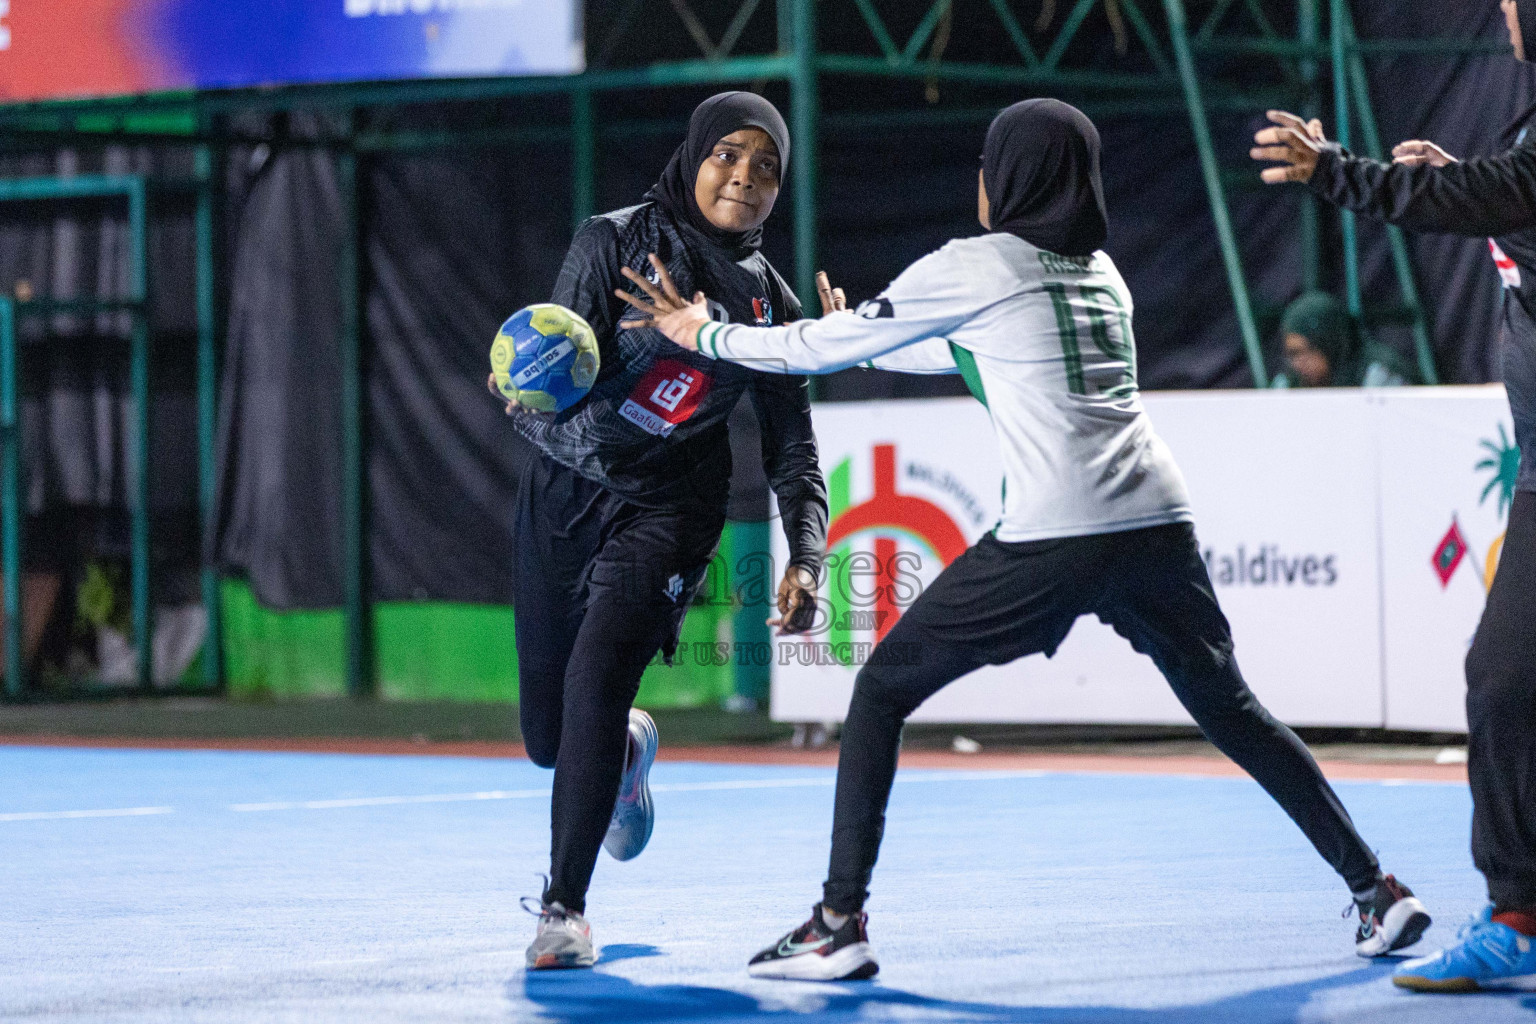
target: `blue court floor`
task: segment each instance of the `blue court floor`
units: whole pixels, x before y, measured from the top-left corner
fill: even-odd
[[[357,1021],[750,1022],[851,1021],[1139,1024],[1145,1022],[1536,1021],[1536,996],[1426,997],[1399,992],[1388,983],[1389,967],[1354,957],[1344,887],[1256,786],[1247,780],[1130,775],[907,771],[897,784],[870,914],[883,969],[877,982],[817,985],[750,981],[743,970],[749,955],[806,916],[825,868],[833,773],[821,769],[660,763],[654,772],[660,816],[650,849],[628,865],[602,858],[588,906],[603,960],[594,972],[525,975],[521,955],[534,927],[516,898],[537,893],[547,851],[549,774],[521,761],[261,753],[0,748],[0,1021]],[[1470,801],[1463,785],[1344,782],[1338,789],[1387,866],[1415,887],[1438,919],[1422,948],[1445,942],[1482,899],[1466,848]]]

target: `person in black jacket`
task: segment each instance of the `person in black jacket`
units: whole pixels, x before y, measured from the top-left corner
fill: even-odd
[[[781,630],[804,629],[823,562],[828,510],[810,417],[808,381],[725,364],[679,350],[653,329],[620,329],[624,267],[657,279],[661,266],[689,288],[707,288],[722,319],[766,325],[796,320],[802,313],[796,297],[760,252],[761,226],[773,207],[789,155],[789,135],[779,112],[762,97],[737,91],[710,97],[693,112],[687,136],[642,204],[592,218],[577,230],[551,299],[585,317],[599,339],[602,369],[589,395],[557,417],[507,406],[517,430],[538,448],[519,484],[515,526],[517,558],[514,598],[522,733],[532,761],[554,769],[551,875],[540,902],[538,933],[526,956],[530,969],[584,967],[596,962],[584,901],[600,845],[621,861],[637,855],[649,840],[653,816],[646,778],[658,739],[650,717],[632,707],[642,672],[660,651],[670,663],[684,615],[716,550],[725,519],[731,466],[727,419],[743,396],[751,401],[761,428],[764,469],[777,498],[790,555],[778,596]]]
[[[1397,146],[1393,165],[1356,158],[1326,140],[1320,123],[1275,110],[1268,115],[1275,126],[1259,132],[1251,156],[1280,164],[1262,171],[1266,183],[1305,182],[1323,201],[1417,231],[1489,236],[1506,286],[1500,358],[1522,458],[1504,545],[1487,604],[1466,663],[1470,779],[1474,804],[1472,846],[1475,863],[1487,880],[1490,903],[1459,943],[1430,958],[1406,962],[1393,977],[1400,987],[1428,991],[1473,991],[1485,988],[1536,989],[1536,133],[1529,130],[1535,109],[1511,129],[1509,150],[1498,157],[1458,161],[1436,145],[1418,139]],[[1526,40],[1536,43],[1536,0],[1501,2],[1516,58],[1527,59]]]

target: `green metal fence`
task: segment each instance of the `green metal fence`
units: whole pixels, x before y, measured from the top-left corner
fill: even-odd
[[[737,55],[736,47],[762,3],[742,0],[717,41],[685,0],[672,1],[700,55],[632,66],[610,66],[601,60],[573,76],[319,85],[0,105],[0,147],[21,148],[127,142],[195,147],[200,494],[205,528],[212,523],[218,316],[215,204],[219,155],[233,140],[225,121],[231,113],[318,108],[343,113],[351,127],[342,138],[315,143],[336,149],[346,228],[341,239],[343,481],[346,674],[349,692],[362,697],[375,689],[366,527],[368,515],[367,448],[358,202],[359,165],[373,154],[490,145],[525,139],[568,143],[573,155],[572,222],[593,213],[598,136],[656,129],[643,122],[603,122],[601,97],[614,92],[773,82],[787,83],[797,159],[792,164],[796,288],[810,295],[818,262],[818,134],[825,126],[984,124],[996,106],[822,113],[823,79],[892,79],[1064,96],[1094,115],[1186,116],[1191,127],[1246,356],[1256,383],[1265,384],[1264,358],[1239,243],[1227,208],[1227,182],[1253,169],[1221,168],[1208,117],[1212,110],[1255,112],[1290,103],[1310,114],[1319,104],[1319,64],[1331,63],[1339,137],[1348,141],[1357,115],[1368,152],[1381,152],[1364,69],[1365,58],[1388,55],[1496,52],[1504,47],[1486,40],[1432,39],[1357,40],[1346,0],[1330,0],[1329,37],[1321,39],[1319,0],[1297,0],[1294,33],[1275,30],[1258,0],[1216,0],[1195,28],[1184,0],[1164,0],[1161,33],[1148,0],[1074,0],[1053,32],[1025,30],[1010,0],[964,5],[932,0],[904,41],[892,30],[892,3],[867,0],[777,0],[773,52]],[[141,686],[151,683],[148,484],[148,268],[144,260],[144,219],[150,184],[143,179],[48,179],[0,181],[0,202],[73,200],[83,195],[127,197],[134,242],[132,295],[114,307],[132,312],[138,466],[134,497],[133,598]],[[423,132],[358,130],[356,112],[369,108],[497,99],[562,94],[569,102],[567,123]],[[0,383],[0,425],[4,431],[4,558],[9,663],[19,657],[21,525],[14,318],[62,308],[59,303],[9,303],[0,303],[5,378]],[[1128,24],[1126,69],[1073,65],[1073,42],[1096,9]],[[1401,232],[1389,236],[1403,305],[1396,315],[1413,323],[1421,373],[1429,383],[1436,379],[1424,313]],[[937,43],[944,22],[961,31],[1006,37],[1018,59],[988,64],[947,59]],[[1274,89],[1240,89],[1201,69],[1202,58],[1234,54],[1274,60],[1279,71]],[[203,664],[208,684],[220,679],[218,576],[206,565],[202,582],[211,638]],[[817,33],[820,14],[852,5],[869,36],[822,46]],[[1317,281],[1317,209],[1302,199],[1306,282]],[[1351,307],[1359,314],[1358,246],[1352,220],[1345,215],[1347,289]],[[22,688],[21,667],[12,663],[5,684],[13,695]]]
[[[132,632],[135,639],[137,683],[145,691],[153,687],[153,607],[151,587],[152,509],[150,483],[151,364],[152,342],[149,319],[151,276],[147,251],[151,192],[195,192],[197,244],[196,281],[198,342],[199,476],[202,519],[205,529],[212,520],[215,480],[216,361],[211,159],[200,155],[197,176],[192,182],[152,182],[140,175],[0,179],[0,204],[121,201],[126,204],[129,235],[129,287],[122,300],[16,301],[6,297],[0,308],[0,427],[3,431],[3,515],[0,519],[0,560],[4,569],[5,607],[6,693],[18,697],[26,687],[20,600],[23,524],[17,318],[68,312],[126,311],[130,317],[130,390],[133,406],[133,467],[130,475]],[[210,638],[218,638],[219,609],[216,573],[205,567],[202,582]],[[203,656],[205,683],[218,684],[220,644],[210,641]]]

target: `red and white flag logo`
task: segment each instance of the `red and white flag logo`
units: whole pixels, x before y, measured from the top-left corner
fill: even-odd
[[[1518,264],[1505,254],[1493,238],[1489,238],[1488,243],[1503,284],[1508,288],[1519,289],[1521,285],[1521,274]]]

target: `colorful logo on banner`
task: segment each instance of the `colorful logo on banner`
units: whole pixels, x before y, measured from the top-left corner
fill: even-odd
[[[571,0],[212,0],[0,0],[0,101],[135,94],[160,90],[449,77],[576,73],[584,68],[579,6]]]
[[[1488,454],[1473,467],[1477,472],[1489,474],[1478,503],[1485,505],[1490,497],[1497,495],[1497,512],[1500,519],[1506,518],[1514,496],[1520,468],[1520,450],[1511,441],[1504,426],[1500,423],[1498,441],[1483,439],[1480,447]],[[1502,532],[1490,544],[1481,565],[1476,565],[1475,549],[1467,537],[1457,517],[1453,515],[1451,526],[1435,548],[1431,563],[1443,589],[1447,588],[1463,562],[1471,559],[1476,567],[1484,589],[1491,589],[1505,537]]]
[[[827,582],[830,617],[828,635],[839,662],[847,666],[854,661],[852,640],[870,635],[876,643],[886,636],[902,612],[920,592],[923,578],[948,565],[970,545],[963,531],[950,514],[934,502],[898,489],[896,445],[879,444],[872,446],[873,494],[856,505],[851,498],[852,457],[843,460],[828,476],[830,515],[828,547],[831,552]],[[970,506],[977,503],[966,491],[958,496]],[[950,490],[960,486],[949,479]]]

